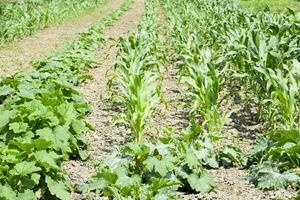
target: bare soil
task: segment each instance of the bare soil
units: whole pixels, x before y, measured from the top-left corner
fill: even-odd
[[[30,61],[38,59],[52,52],[62,48],[66,45],[66,43],[75,39],[78,35],[78,33],[82,32],[99,21],[113,10],[117,9],[122,4],[123,0],[108,0],[105,4],[98,7],[90,12],[88,12],[83,15],[63,22],[57,25],[46,28],[26,38],[14,42],[7,47],[0,49],[0,77],[6,77],[11,75],[19,71],[24,71],[29,72],[33,69],[30,64]]]

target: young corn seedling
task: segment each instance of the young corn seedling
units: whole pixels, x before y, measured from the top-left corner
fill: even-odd
[[[150,72],[145,72],[144,74],[140,74],[135,72],[131,72],[129,73],[123,72],[120,79],[121,101],[125,104],[127,109],[125,114],[126,120],[129,124],[132,132],[135,138],[135,142],[141,142],[145,129],[146,125],[146,120],[152,113],[155,109],[156,106],[159,101],[159,94],[157,93],[158,83],[157,84],[158,77],[154,73]]]
[[[251,33],[255,35],[249,45],[254,50],[251,53],[252,64],[254,70],[252,70],[254,74],[252,84],[253,89],[257,90],[257,94],[259,102],[259,114],[262,119],[266,113],[267,120],[267,124],[271,125],[272,128],[277,129],[279,124],[283,128],[293,129],[299,126],[295,120],[297,120],[299,111],[298,112],[297,100],[299,97],[299,61],[290,59],[293,58],[293,51],[286,52],[280,48],[277,42],[281,40],[281,42],[286,41],[285,39],[272,36],[268,38],[267,35],[258,36],[257,34]]]
[[[269,99],[265,99],[264,102],[265,103],[271,102],[270,107],[270,114],[274,119],[274,128],[276,129],[277,122],[280,122],[281,126],[278,128],[293,129],[299,129],[299,112],[299,96],[300,80],[299,82],[300,74],[300,65],[298,61],[294,60],[292,64],[290,65],[289,70],[286,74],[280,69],[273,70],[269,68],[265,70],[260,69],[260,71],[266,78],[268,87],[267,88],[269,96]]]
[[[225,118],[221,114],[219,108],[220,104],[219,99],[219,94],[223,85],[224,81],[222,77],[224,70],[220,71],[216,68],[215,64],[213,64],[211,52],[209,49],[198,50],[196,54],[186,57],[188,61],[186,68],[188,72],[182,78],[182,82],[189,84],[189,89],[188,94],[193,101],[193,108],[191,112],[196,112],[196,114],[200,114],[204,121],[203,123],[207,129],[208,132],[211,133],[215,131],[219,131],[223,128]]]
[[[223,71],[218,71],[216,67],[213,63],[212,54],[209,49],[201,49],[197,46],[198,42],[196,36],[190,38],[195,42],[189,43],[191,42],[185,43],[188,45],[185,51],[182,56],[185,60],[178,62],[182,65],[181,69],[183,76],[181,80],[189,85],[188,94],[193,102],[193,108],[190,113],[200,114],[204,121],[203,123],[207,129],[208,132],[213,132],[219,130],[221,130],[224,123],[224,118],[220,115],[219,106],[219,93],[221,89],[223,82],[222,75]]]
[[[199,14],[197,6],[192,3],[187,4],[182,1],[179,1],[178,5],[169,2],[165,5],[169,11],[170,26],[172,27],[172,31],[171,36],[173,39],[176,50],[177,63],[179,68],[182,82],[186,83],[189,87],[187,95],[188,94],[193,103],[193,107],[191,111],[195,117],[199,114],[203,120],[203,124],[208,132],[215,132],[221,130],[225,122],[225,115],[220,114],[220,103],[219,94],[224,85],[223,73],[226,71],[217,69],[217,65],[215,64],[220,62],[211,55],[214,49],[207,48],[205,43],[207,40],[201,35],[207,32],[203,25],[203,15]],[[174,7],[177,9],[181,10],[176,12]],[[201,28],[201,34],[198,32]]]
[[[159,73],[161,69],[161,61],[163,58],[163,54],[159,51],[160,47],[159,36],[157,26],[155,22],[155,4],[151,3],[147,4],[147,14],[139,26],[135,33],[127,38],[120,38],[118,46],[120,48],[115,69],[119,70],[120,74],[118,78],[118,89],[120,93],[118,97],[119,101],[125,108],[125,112],[122,118],[122,121],[129,125],[132,133],[135,139],[135,142],[140,143],[145,132],[147,119],[151,116],[161,98],[160,89],[160,77]]]

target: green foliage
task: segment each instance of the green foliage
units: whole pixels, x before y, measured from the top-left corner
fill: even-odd
[[[117,199],[178,199],[177,195],[180,190],[180,192],[197,193],[201,192],[204,193],[211,192],[216,185],[213,179],[206,170],[206,168],[217,168],[224,163],[225,158],[227,160],[225,167],[231,165],[240,163],[240,150],[231,146],[225,146],[218,150],[214,145],[210,138],[206,135],[198,124],[192,123],[183,131],[178,138],[171,135],[159,138],[154,142],[129,143],[122,147],[115,148],[111,155],[100,161],[97,167],[97,172],[92,175],[87,185],[83,185],[82,188],[85,193],[95,192],[102,195]]]
[[[33,63],[36,71],[29,75],[19,73],[4,79],[0,83],[0,164],[0,199],[32,199],[45,197],[63,199],[69,199],[72,189],[62,168],[63,161],[76,158],[85,159],[89,156],[86,154],[87,140],[83,133],[92,127],[84,121],[84,117],[90,110],[89,106],[75,86],[90,77],[86,74],[90,68],[96,67],[96,63],[93,50],[104,45],[103,29],[119,18],[131,5],[133,1],[129,0],[123,3],[119,10],[114,11],[98,24],[82,34],[66,49],[40,61]]]
[[[203,125],[207,127],[208,132],[212,132],[216,130],[221,130],[224,124],[224,117],[220,115],[219,107],[220,105],[219,98],[219,94],[222,88],[224,81],[222,77],[224,70],[220,71],[215,67],[211,57],[211,51],[207,49],[205,50],[199,49],[194,50],[190,50],[191,55],[180,55],[184,57],[184,63],[181,64],[186,66],[186,73],[183,73],[182,81],[188,85],[189,89],[187,93],[193,101],[193,108],[191,112],[196,112],[196,114],[200,113],[201,117],[204,119]]]
[[[289,8],[286,13],[272,13],[267,10],[253,14],[240,9],[230,1],[208,0],[199,1],[167,0],[164,5],[167,11],[167,15],[170,26],[170,35],[175,46],[175,55],[182,78],[188,85],[188,96],[201,117],[206,123],[206,128],[210,131],[222,126],[223,118],[219,108],[226,95],[220,100],[219,95],[224,87],[232,87],[245,88],[246,100],[256,103],[258,107],[257,117],[263,123],[265,128],[273,131],[257,139],[257,143],[248,156],[247,167],[250,167],[250,180],[263,189],[276,189],[290,185],[299,187],[299,139],[300,114],[299,53],[300,36],[299,15]],[[237,149],[226,147],[218,154],[225,166],[228,158],[237,162],[236,158],[240,157],[240,153]],[[207,126],[210,120],[212,126]],[[197,114],[193,117],[197,119]]]
[[[154,111],[160,99],[160,88],[159,84],[160,78],[159,72],[163,58],[160,47],[161,43],[159,35],[159,29],[156,20],[156,16],[155,14],[157,1],[149,1],[146,6],[147,13],[135,32],[135,33],[125,38],[119,38],[118,43],[119,51],[117,57],[117,61],[114,69],[119,70],[120,74],[116,79],[117,86],[116,87],[118,96],[117,101],[125,108],[125,112],[121,120],[130,126],[132,134],[133,134],[136,142],[140,142],[145,131],[146,127],[147,118],[149,118]]]
[[[250,169],[250,171],[249,180],[255,184],[261,189],[266,190],[275,189],[286,188],[289,186],[298,187],[300,183],[300,177],[294,173],[289,171],[281,172],[280,172],[278,168],[270,163],[265,163],[262,165],[258,165]]]
[[[192,104],[191,114],[193,118],[201,117],[201,120],[207,131],[211,133],[221,131],[225,123],[228,114],[221,112],[220,107],[221,103],[227,97],[220,95],[226,83],[225,80],[225,75],[227,71],[226,65],[222,61],[223,58],[208,45],[209,41],[201,35],[202,31],[206,29],[201,25],[206,26],[198,19],[203,16],[196,4],[190,3],[186,3],[182,1],[167,1],[165,4],[166,9],[171,31],[170,35],[175,48],[175,56],[180,73],[180,80],[188,86],[186,93],[188,98],[188,104]]]
[[[273,12],[284,12],[288,10],[286,9],[295,9],[295,11],[300,11],[300,4],[298,0],[238,0],[240,1],[235,1],[242,6],[242,8],[248,9],[248,10],[257,12],[258,11],[262,11],[266,9],[270,9]]]
[[[195,68],[200,71],[196,66],[202,70],[204,63],[201,54],[205,49],[209,49],[211,56],[209,65],[214,65],[214,69],[221,72],[224,68],[228,68],[227,72],[214,81],[221,87],[224,82],[224,75],[228,81],[225,85],[233,86],[229,82],[235,79],[247,89],[251,89],[257,96],[250,98],[255,99],[260,108],[258,113],[262,121],[265,121],[266,126],[281,129],[283,128],[292,129],[298,128],[299,118],[299,36],[300,31],[298,15],[291,10],[287,14],[263,12],[251,15],[238,8],[230,2],[217,2],[221,5],[214,4],[214,1],[204,1],[204,3],[193,1],[187,4],[180,1],[169,1],[166,5],[171,28],[170,28],[174,43],[177,48],[177,56],[180,66],[192,65],[183,69],[183,76],[186,71],[190,71]],[[204,101],[200,106],[207,105]],[[208,94],[210,90],[205,90]],[[228,76],[232,74],[231,70],[234,76]],[[186,76],[190,76],[188,72]]]
[[[159,101],[159,98],[157,92],[157,76],[150,72],[146,72],[142,75],[138,74],[126,74],[128,75],[123,74],[120,80],[121,86],[121,90],[123,95],[121,99],[122,103],[127,106],[127,111],[125,115],[131,128],[137,142],[142,140],[140,139],[144,133],[146,124],[146,120],[152,113],[156,106]]]
[[[300,192],[299,192],[293,197],[288,199],[291,200],[296,200],[300,199]]]
[[[30,35],[36,31],[63,20],[70,16],[77,15],[87,10],[95,7],[105,3],[105,0],[83,0],[85,1],[67,0],[41,1],[40,0],[25,0],[27,1],[7,2],[0,2],[0,47],[18,38]]]
[[[121,148],[114,151],[111,156],[102,161],[98,167],[98,172],[92,176],[89,183],[86,187],[88,191],[95,191],[104,195],[118,199],[128,198],[131,199],[176,199],[176,194],[178,189],[183,190],[189,190],[197,192],[210,192],[215,186],[213,179],[208,175],[203,166],[202,158],[200,152],[202,149],[196,145],[188,142],[170,138],[162,138],[164,142],[160,141],[156,143],[130,143]]]
[[[253,146],[249,153],[246,165],[251,166],[248,178],[253,183],[258,185],[262,189],[276,189],[290,186],[299,187],[300,181],[300,175],[299,171],[300,161],[300,135],[299,131],[295,130],[290,131],[281,131],[271,132],[264,136],[259,137]]]
[[[233,166],[237,164],[239,165],[243,163],[241,163],[242,153],[241,149],[238,148],[234,146],[230,145],[225,145],[220,149],[218,151],[218,156],[220,164],[221,165],[225,167],[228,167]]]
[[[151,143],[141,139],[146,127],[147,120],[155,109],[160,97],[160,73],[163,69],[161,65],[165,59],[160,47],[161,43],[159,35],[159,29],[156,23],[157,1],[147,1],[145,16],[135,33],[126,38],[118,39],[119,50],[115,67],[120,75],[109,81],[109,86],[116,90],[117,97],[116,102],[120,103],[124,111],[121,121],[128,124],[135,138],[135,142],[126,144],[122,147],[118,147],[106,158],[101,161],[97,168],[97,172],[90,178],[89,183],[82,186],[83,193],[95,192],[101,195],[116,199],[177,199],[177,191],[192,192],[211,192],[215,186],[213,178],[207,173],[205,168],[218,168],[220,164],[227,167],[240,163],[241,151],[233,146],[225,146],[217,150],[211,139],[203,129],[196,121],[192,121],[188,127],[184,129],[180,137],[169,136],[161,138]],[[209,57],[203,65],[204,70],[197,74],[192,71],[191,65],[195,64],[194,71],[199,72],[194,61],[184,66],[187,72],[190,68],[190,74],[186,73],[183,79],[188,82],[188,77],[193,75],[198,85],[194,87],[196,91],[198,86],[203,94],[196,93],[199,103],[197,110],[203,113],[211,111],[212,107],[219,106],[218,97],[221,81],[221,74],[210,62]],[[196,57],[197,65],[206,58]],[[215,120],[214,125],[220,122]],[[212,121],[210,117],[207,121]],[[204,101],[205,105],[201,105]]]
[[[45,189],[45,184],[43,180],[49,173],[53,174],[62,181],[61,183],[66,184],[63,171],[60,166],[62,162],[70,157],[79,157],[84,160],[87,154],[83,151],[86,147],[86,139],[82,133],[88,129],[83,120],[83,116],[90,110],[80,93],[75,90],[74,86],[68,83],[63,84],[61,80],[44,80],[40,77],[27,76],[19,74],[0,82],[11,88],[10,95],[3,97],[5,99],[1,107],[1,116],[6,116],[1,121],[1,126],[0,143],[2,144],[0,161],[2,168],[2,173],[0,176],[0,182],[9,185],[16,191],[22,192],[28,189],[35,191],[38,188]],[[52,195],[58,195],[50,190]]]

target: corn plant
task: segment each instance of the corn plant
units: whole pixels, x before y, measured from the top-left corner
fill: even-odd
[[[299,72],[300,66],[298,61],[294,60],[292,64],[288,68],[288,72],[285,74],[282,70],[278,69],[273,70],[269,68],[265,70],[258,68],[257,69],[265,77],[267,84],[267,91],[270,97],[263,101],[264,104],[268,104],[269,106],[270,119],[276,121],[272,124],[279,124],[275,122],[277,121],[280,123],[279,128],[291,129],[298,128],[299,130],[299,104],[296,100],[300,98],[299,97],[300,84],[299,79],[300,75]]]
[[[294,123],[298,116],[296,99],[299,98],[298,79],[296,59],[293,61],[297,49],[295,45],[295,39],[284,36],[268,36],[268,34],[262,32],[258,33],[255,31],[251,31],[249,35],[252,36],[248,40],[248,48],[253,50],[248,53],[248,60],[247,64],[250,68],[249,76],[247,76],[249,80],[250,88],[257,91],[259,110],[259,114],[261,118],[267,117],[267,124],[276,127],[294,128],[298,126],[298,125]],[[290,47],[285,45],[284,49],[289,48],[291,49],[288,51],[283,50],[280,44],[284,42],[290,43]],[[277,109],[279,105],[280,109]]]
[[[182,2],[180,3],[181,16],[174,12],[173,4],[168,8],[169,12],[169,18],[173,32],[171,33],[176,49],[177,65],[180,71],[181,80],[189,86],[187,93],[192,101],[193,106],[190,113],[192,113],[194,117],[200,115],[203,121],[203,124],[210,133],[221,130],[225,122],[225,115],[221,114],[219,109],[221,101],[219,95],[224,86],[224,75],[225,69],[221,69],[220,66],[219,61],[215,59],[212,50],[206,47],[205,40],[202,34],[206,35],[204,30],[199,32],[197,28],[200,28],[203,20],[200,19],[205,16],[200,15],[202,14],[197,14],[197,7],[192,4],[186,4]]]
[[[159,30],[156,23],[154,1],[147,5],[147,11],[146,15],[138,27],[136,32],[126,38],[120,38],[118,41],[119,52],[118,53],[116,65],[113,67],[120,73],[116,80],[117,88],[118,89],[117,96],[118,101],[124,106],[125,112],[122,118],[122,121],[129,125],[132,133],[137,143],[141,142],[144,133],[146,128],[147,120],[155,110],[156,107],[161,98],[160,87],[162,64],[165,55],[161,52]]]
[[[211,133],[217,130],[221,130],[224,123],[224,119],[221,115],[219,108],[220,104],[219,99],[219,94],[222,88],[222,84],[224,83],[222,76],[223,71],[219,71],[216,67],[212,62],[212,58],[211,51],[207,49],[197,51],[189,57],[184,57],[186,58],[187,66],[186,66],[188,73],[185,75],[183,75],[182,81],[188,84],[190,88],[188,92],[189,96],[193,99],[193,108],[191,112],[199,113],[204,120],[203,124],[207,129]]]
[[[121,100],[126,106],[126,119],[130,126],[136,142],[140,142],[144,133],[147,120],[155,109],[159,101],[159,94],[157,93],[158,85],[158,76],[151,72],[145,72],[144,74],[140,74],[135,72],[125,73],[121,74],[120,83],[120,88],[122,96]]]

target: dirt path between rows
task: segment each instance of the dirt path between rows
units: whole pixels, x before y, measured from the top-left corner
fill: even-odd
[[[87,117],[87,121],[95,127],[96,127],[96,131],[90,131],[86,133],[90,143],[89,151],[90,157],[87,162],[73,161],[69,161],[65,166],[72,183],[75,185],[79,183],[86,182],[91,173],[94,172],[94,163],[98,161],[110,152],[114,145],[122,144],[124,141],[124,137],[125,127],[113,127],[109,125],[113,117],[120,113],[112,109],[107,101],[106,85],[108,80],[107,71],[113,66],[117,51],[116,46],[116,42],[109,39],[106,45],[103,49],[100,49],[96,52],[97,58],[101,64],[95,69],[91,70],[90,74],[93,75],[94,79],[86,83],[79,86],[78,89],[82,92],[92,108],[92,113]],[[118,38],[127,34],[135,28],[142,18],[144,11],[144,0],[135,0],[131,9],[124,14],[116,23],[105,31],[106,38],[118,39]],[[73,194],[72,199],[85,199],[87,198],[79,194]],[[100,197],[93,197],[93,199],[107,199]],[[102,101],[100,97],[102,97]]]
[[[101,20],[105,16],[109,14],[113,10],[118,9],[124,0],[109,0],[103,5],[101,5],[97,8],[81,16],[66,21],[59,24],[42,30],[38,32],[33,35],[21,40],[17,41],[13,43],[8,47],[0,49],[0,77],[6,77],[11,75],[21,70],[22,71],[30,72],[32,68],[30,64],[30,61],[38,59],[52,52],[60,49],[64,47],[68,41],[73,41],[77,37],[79,33],[87,29]]]

